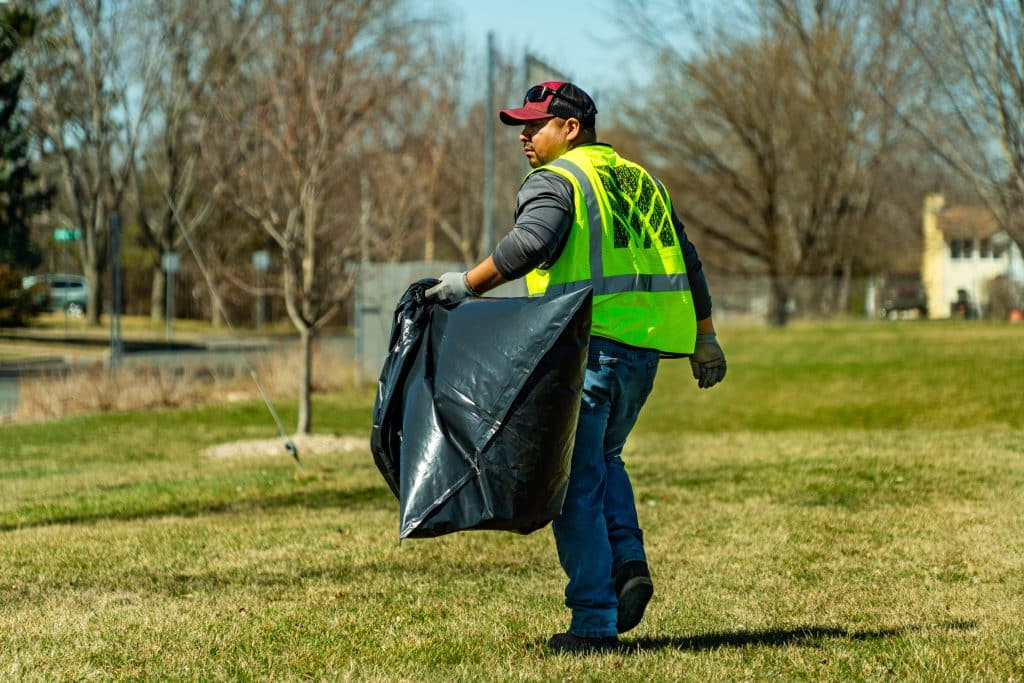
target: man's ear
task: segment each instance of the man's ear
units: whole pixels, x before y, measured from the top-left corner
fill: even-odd
[[[566,140],[575,141],[579,135],[582,129],[582,126],[579,120],[574,117],[566,118],[565,127]]]

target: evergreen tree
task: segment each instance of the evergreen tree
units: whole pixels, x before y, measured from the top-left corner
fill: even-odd
[[[25,72],[15,62],[15,53],[34,32],[36,20],[31,13],[23,9],[8,8],[0,11],[0,324],[21,324],[30,307],[27,296],[21,292],[21,276],[40,264],[42,258],[41,251],[30,239],[30,221],[32,216],[44,208],[50,197],[50,193],[38,187],[38,177],[31,167],[29,157],[29,138],[23,116],[19,108],[20,90]]]

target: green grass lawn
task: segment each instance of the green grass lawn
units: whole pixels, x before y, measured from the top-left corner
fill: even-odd
[[[664,363],[651,399],[624,454],[633,478],[657,592],[643,623],[624,637],[624,652],[590,657],[551,654],[542,641],[568,624],[561,575],[549,529],[527,536],[477,531],[397,544],[397,506],[368,453],[305,454],[301,470],[286,456],[210,459],[201,450],[233,440],[274,437],[274,425],[259,402],[196,409],[95,416],[0,428],[0,675],[1,679],[332,680],[1020,680],[1024,675],[1024,327],[904,322],[792,327],[786,330],[723,327],[720,336],[731,363],[726,383],[710,391],[697,390],[685,361]],[[374,393],[372,388],[316,398],[317,431],[367,436]],[[285,424],[295,424],[292,403],[278,405]]]

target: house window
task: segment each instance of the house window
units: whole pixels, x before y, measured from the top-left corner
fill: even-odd
[[[968,259],[973,257],[974,249],[974,241],[970,239],[964,239],[963,242],[963,258]]]
[[[962,241],[957,239],[953,239],[949,241],[950,255],[952,259],[958,259],[962,257]]]
[[[984,238],[979,241],[979,254],[978,254],[980,258],[988,258],[992,256],[991,242],[989,238]]]

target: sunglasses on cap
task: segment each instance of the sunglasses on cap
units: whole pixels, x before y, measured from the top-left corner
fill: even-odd
[[[573,100],[544,85],[537,85],[532,87],[527,91],[523,101],[524,106],[527,102],[538,103],[543,102],[549,95],[560,99],[576,107],[581,107],[580,103]]]

